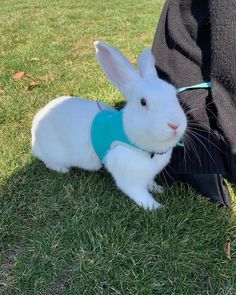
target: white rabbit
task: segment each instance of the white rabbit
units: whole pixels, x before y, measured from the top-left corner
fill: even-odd
[[[154,177],[167,165],[170,160],[173,147],[178,143],[185,131],[187,124],[186,117],[176,97],[176,90],[173,86],[162,80],[157,76],[154,58],[150,49],[145,49],[138,60],[139,74],[125,56],[116,49],[102,42],[95,42],[97,59],[107,76],[126,98],[127,103],[120,113],[104,103],[100,103],[100,109],[96,102],[80,98],[66,97],[60,97],[52,101],[37,113],[33,121],[32,130],[32,149],[35,156],[44,162],[48,168],[61,172],[68,172],[71,167],[78,167],[88,170],[97,170],[101,168],[103,163],[108,171],[112,174],[118,187],[127,195],[139,205],[146,209],[156,209],[162,207],[148,191],[160,191],[161,187],[154,182]],[[107,141],[98,135],[91,135],[96,122],[97,115],[102,113],[101,109],[107,110],[103,113],[114,115],[119,114],[119,119],[123,129],[123,135],[127,137],[128,142],[121,142],[120,137],[113,136],[113,142],[108,145],[102,160],[95,150],[95,146]],[[103,129],[103,133],[112,133],[109,120]]]

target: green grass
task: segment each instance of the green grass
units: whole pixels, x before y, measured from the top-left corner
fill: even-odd
[[[143,48],[151,45],[163,1],[119,1],[43,0],[39,1],[27,0],[1,0],[0,23],[0,163],[0,294],[38,295],[113,294],[129,295],[170,294],[193,295],[191,294],[236,295],[236,204],[234,195],[232,210],[220,209],[199,196],[190,189],[177,186],[171,189],[166,188],[165,193],[157,198],[167,207],[163,210],[152,212],[146,212],[135,205],[119,191],[106,171],[102,170],[97,173],[89,173],[76,169],[65,175],[61,175],[46,169],[44,165],[32,157],[30,145],[30,130],[32,119],[37,110],[53,98],[68,93],[79,96],[103,100],[113,104],[123,100],[118,92],[105,78],[95,59],[93,40],[103,40],[120,49],[135,63],[136,58]],[[28,90],[28,86],[32,80],[38,80],[41,75],[47,79],[39,82],[39,87]],[[231,242],[231,259],[227,258],[224,252],[224,246],[228,238]],[[28,78],[21,80],[13,80],[14,73],[24,71]]]

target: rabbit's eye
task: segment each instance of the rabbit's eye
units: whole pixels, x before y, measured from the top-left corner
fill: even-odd
[[[142,106],[147,106],[147,102],[145,98],[141,98],[140,102]]]

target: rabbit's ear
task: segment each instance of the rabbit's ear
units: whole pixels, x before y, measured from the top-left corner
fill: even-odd
[[[151,48],[146,48],[146,50],[145,48],[139,57],[138,62],[139,71],[141,76],[142,77],[157,76],[157,72],[155,66],[155,60],[151,50]]]
[[[134,67],[127,58],[116,49],[104,43],[97,41],[94,43],[96,50],[96,55],[99,62],[105,73],[112,83],[122,91],[126,84],[135,79],[140,78],[140,77]]]

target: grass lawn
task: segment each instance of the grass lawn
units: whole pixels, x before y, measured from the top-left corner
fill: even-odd
[[[197,294],[228,295],[236,295],[236,202],[234,194],[232,209],[219,209],[189,189],[178,186],[171,189],[166,188],[165,193],[157,198],[166,205],[165,209],[154,212],[147,212],[139,208],[119,191],[108,173],[103,170],[97,173],[90,173],[74,169],[69,174],[63,175],[50,171],[31,155],[30,138],[31,121],[38,109],[57,96],[68,94],[103,100],[113,104],[122,101],[121,95],[106,79],[96,61],[93,41],[98,40],[105,41],[120,49],[135,63],[137,55],[146,47],[151,45],[157,23],[164,0],[134,1],[107,0],[101,1],[63,0],[0,0],[0,187],[0,294],[39,295],[116,294],[129,295],[170,294],[191,295]],[[231,245],[231,260],[227,257],[223,247],[229,238]]]

